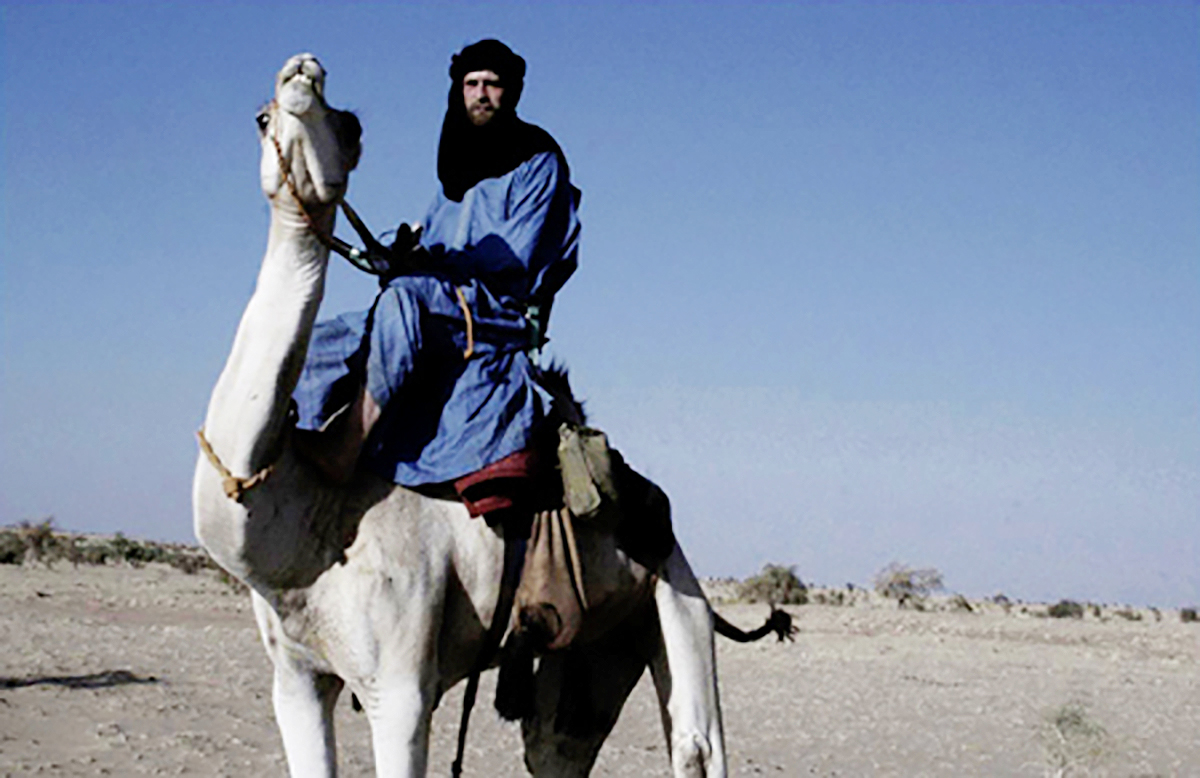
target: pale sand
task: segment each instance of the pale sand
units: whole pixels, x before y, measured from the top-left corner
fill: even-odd
[[[1067,775],[1200,776],[1200,625],[1180,623],[1178,610],[1132,623],[1106,612],[1106,620],[1058,620],[1006,613],[991,604],[978,613],[901,611],[873,597],[853,607],[813,605],[791,608],[801,630],[796,643],[718,644],[721,688],[731,775],[874,776],[1049,775],[1054,757],[1046,748],[1046,716],[1072,702],[1107,731],[1098,755],[1086,757],[1087,742],[1065,744],[1080,761]],[[79,568],[60,562],[54,570],[0,566],[0,775],[285,775],[285,766],[270,707],[270,667],[257,636],[247,598],[233,593],[208,572],[189,576],[162,566]],[[598,776],[666,776],[668,767],[653,689],[645,677],[632,696],[593,773]],[[467,776],[523,776],[518,728],[499,722],[489,706],[495,674],[487,674],[473,723],[466,765]],[[343,695],[338,722],[342,775],[371,775],[368,724]],[[430,775],[448,775],[461,699],[461,685],[446,697],[435,716]],[[718,605],[728,618],[746,627],[759,624],[766,606]]]

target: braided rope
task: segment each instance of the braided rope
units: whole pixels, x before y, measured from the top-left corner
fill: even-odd
[[[228,468],[222,463],[204,434],[203,428],[196,432],[199,444],[203,452],[222,478],[222,486],[227,497],[239,503],[250,489],[264,482],[272,473],[274,469],[274,463],[270,464],[249,477],[245,478],[234,476]]]

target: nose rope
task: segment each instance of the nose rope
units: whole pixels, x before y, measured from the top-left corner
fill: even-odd
[[[296,202],[305,223],[323,245],[328,249],[337,251],[337,247],[332,237],[325,234],[316,224],[299,195],[297,186],[280,144],[276,136],[273,132],[270,137],[276,151],[280,172],[289,191]]]

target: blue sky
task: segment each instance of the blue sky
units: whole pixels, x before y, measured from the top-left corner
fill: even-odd
[[[254,114],[287,56],[310,49],[326,64],[330,102],[360,112],[366,149],[349,198],[377,230],[420,217],[436,190],[435,155],[451,53],[482,36],[503,38],[530,62],[521,114],[557,136],[584,194],[581,269],[560,295],[550,335],[599,427],[672,496],[678,533],[701,574],[746,576],[766,562],[793,563],[806,581],[863,583],[891,560],[941,568],[952,590],[1177,605],[1200,601],[1200,46],[1196,4],[907,4],[435,5],[2,4],[3,43],[0,304],[0,524],[54,515],[59,526],[168,539],[190,539],[189,491],[197,428],[264,249],[268,208],[258,188]],[[335,264],[325,307],[330,312],[366,307],[374,284]]]

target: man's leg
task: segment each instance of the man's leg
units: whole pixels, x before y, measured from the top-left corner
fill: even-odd
[[[300,453],[318,467],[327,478],[336,484],[346,484],[352,476],[363,444],[382,412],[370,392],[364,389],[358,395],[354,402],[340,411],[320,430],[295,429],[294,444]]]
[[[297,429],[294,441],[299,452],[313,463],[335,484],[344,484],[352,477],[363,445],[390,398],[404,383],[412,371],[422,344],[422,313],[421,296],[430,292],[428,283],[412,277],[403,277],[394,280],[381,294],[368,318],[370,333],[365,345],[368,350],[359,368],[363,385],[356,393],[353,400],[335,411],[316,429]]]

